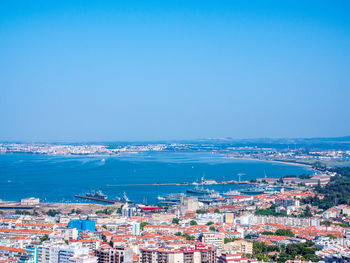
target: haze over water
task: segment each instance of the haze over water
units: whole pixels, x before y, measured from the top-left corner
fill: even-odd
[[[303,173],[311,173],[309,167],[269,162],[228,159],[223,155],[199,152],[182,153],[166,152],[146,152],[115,157],[61,156],[54,156],[23,154],[8,154],[0,155],[0,199],[7,200],[19,200],[23,198],[34,196],[48,202],[59,202],[64,201],[83,202],[73,197],[77,194],[83,194],[91,190],[101,189],[111,199],[122,195],[124,191],[133,202],[141,202],[146,199],[148,203],[157,203],[157,195],[164,195],[170,193],[184,192],[194,186],[137,186],[107,187],[107,185],[124,184],[142,184],[174,182],[190,182],[199,181],[202,176],[208,179],[223,180],[238,180],[237,173],[245,173],[241,180],[247,180],[264,177],[265,172],[268,177],[279,177],[287,175],[299,175]],[[248,186],[224,185],[216,185],[208,187],[221,191]]]

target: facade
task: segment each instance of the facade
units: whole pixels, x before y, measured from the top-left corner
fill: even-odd
[[[218,263],[224,263],[233,262],[242,263],[246,263],[248,262],[248,258],[244,257],[241,256],[243,255],[239,253],[237,254],[224,253],[219,256],[218,259]]]
[[[40,199],[38,198],[31,197],[29,198],[21,199],[21,205],[31,206],[38,205],[39,205],[40,201]]]
[[[96,230],[95,225],[95,221],[87,220],[71,220],[68,224],[68,228],[75,228],[79,231],[77,232],[86,231],[94,231]]]
[[[224,233],[216,232],[206,232],[208,233],[203,233],[201,237],[201,241],[204,243],[213,245],[220,249],[222,249],[223,245],[224,245],[224,241],[225,235]]]
[[[141,262],[144,263],[159,263],[157,262],[164,263],[217,263],[216,256],[216,249],[205,245],[198,245],[194,247],[168,248],[140,248],[141,256]]]
[[[109,248],[103,248],[101,247],[95,250],[95,255],[97,258],[98,263],[120,263],[120,256],[116,249]]]

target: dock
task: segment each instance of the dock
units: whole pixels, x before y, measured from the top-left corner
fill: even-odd
[[[90,200],[100,202],[112,204],[116,203],[116,201],[105,199],[100,198],[92,197],[81,195],[75,195],[76,198],[78,198]]]
[[[132,186],[163,186],[174,185],[179,186],[194,185],[193,182],[184,182],[180,183],[179,182],[175,183],[157,183],[139,184],[108,184],[107,187],[125,187]],[[206,185],[216,185],[235,184],[252,184],[248,181],[238,181],[232,180],[230,181],[223,181],[217,182],[210,184],[203,184]]]

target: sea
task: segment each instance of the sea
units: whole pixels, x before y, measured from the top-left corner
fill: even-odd
[[[113,199],[122,196],[124,192],[135,203],[158,204],[157,197],[172,193],[185,193],[186,189],[193,188],[193,185],[143,185],[141,184],[166,183],[200,182],[201,178],[218,180],[238,180],[238,174],[241,174],[241,180],[249,180],[255,178],[271,177],[276,178],[289,175],[312,174],[313,172],[309,167],[275,162],[232,159],[223,154],[207,152],[173,152],[162,151],[158,152],[142,152],[128,153],[118,156],[53,156],[33,154],[0,154],[0,200],[19,201],[23,198],[32,197],[38,197],[43,202],[90,202],[86,200],[76,199],[74,195],[100,189],[103,193],[107,194],[109,199]],[[209,185],[208,188],[221,192],[251,187],[249,185]],[[109,186],[111,185],[123,185],[121,186]]]

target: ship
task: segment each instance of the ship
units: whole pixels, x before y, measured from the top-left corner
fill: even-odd
[[[201,186],[198,186],[198,184],[195,188],[191,189],[187,189],[186,192],[188,193],[202,195],[208,195],[214,193],[215,191],[204,187],[203,184],[204,186],[204,177],[202,177],[201,180]]]
[[[84,195],[75,195],[76,198],[78,198],[90,200],[101,202],[108,203],[115,203],[115,201],[107,199],[107,195],[103,194],[101,190],[97,190],[99,191],[91,191],[87,193]]]
[[[213,192],[213,193],[206,195],[205,195],[198,197],[198,201],[199,201],[203,203],[210,204],[216,202],[218,202],[220,197],[222,197],[219,193]]]
[[[171,193],[173,194],[169,194],[165,196],[158,196],[157,199],[161,202],[159,203],[166,204],[176,204],[180,202],[181,198],[181,196],[184,194],[182,193]]]
[[[250,195],[254,195],[263,194],[264,193],[266,189],[262,187],[254,187],[252,188],[244,189],[240,190],[241,195],[242,194]]]
[[[131,201],[127,196],[125,192],[124,192],[122,197],[118,197],[114,200],[117,202],[119,202],[132,203]]]
[[[196,186],[198,187],[196,187],[192,189],[187,189],[186,192],[189,193],[203,195],[210,194],[214,192],[214,190],[211,190],[202,186],[200,187]]]
[[[240,192],[236,190],[232,190],[230,189],[229,191],[221,193],[223,194],[221,195],[228,196],[233,196],[240,195]]]

